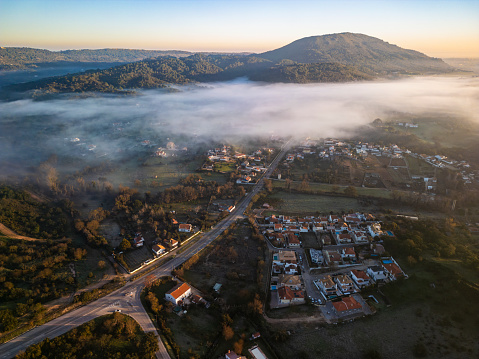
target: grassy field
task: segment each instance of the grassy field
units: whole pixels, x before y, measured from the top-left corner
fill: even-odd
[[[184,276],[187,281],[205,293],[213,294],[213,287],[215,283],[221,283],[222,285],[220,296],[226,303],[233,305],[241,305],[247,303],[257,290],[257,270],[258,260],[264,260],[264,253],[261,244],[256,240],[252,238],[252,232],[249,226],[242,225],[236,225],[234,229],[220,239],[214,242],[208,250],[202,255],[197,263],[188,270],[184,272]]]
[[[410,156],[408,156],[404,159],[406,159],[409,169],[411,175],[424,175],[433,174],[434,172],[434,167],[431,165],[420,159]]]
[[[376,198],[391,198],[391,191],[383,188],[371,188],[355,187],[358,195]],[[314,192],[323,193],[334,193],[335,189],[337,189],[337,193],[342,193],[347,186],[341,186],[329,184],[317,183],[309,183],[309,190]],[[282,180],[273,180],[273,188],[286,188],[286,182]],[[291,185],[291,189],[299,189],[302,183],[298,182],[292,182]]]
[[[332,211],[336,213],[341,212],[347,212],[351,210],[371,211],[375,206],[362,206],[357,199],[322,195],[314,195],[308,194],[292,193],[281,191],[273,194],[266,198],[266,202],[274,204],[275,211],[279,213],[290,215],[295,215],[314,214],[319,213],[326,214]]]
[[[302,242],[303,247],[306,248],[311,248],[318,249],[322,248],[315,233],[309,232],[305,233],[301,233],[300,235]]]
[[[236,165],[235,163],[217,162],[214,165],[214,167],[215,171],[222,172],[231,172],[235,170],[236,169]]]
[[[477,338],[479,332],[477,306],[464,306],[463,303],[473,303],[478,297],[477,289],[471,289],[461,283],[461,277],[440,264],[425,261],[410,267],[401,262],[401,266],[411,276],[407,280],[389,284],[381,288],[392,306],[378,305],[378,311],[374,316],[335,326],[323,326],[304,324],[276,326],[275,330],[288,330],[294,333],[286,340],[274,344],[283,358],[299,357],[312,359],[333,358],[410,358],[426,356],[430,358],[455,358],[466,359],[478,357],[479,349]],[[374,295],[382,302],[380,295],[375,289]]]

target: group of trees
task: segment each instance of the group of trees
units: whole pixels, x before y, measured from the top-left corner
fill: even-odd
[[[390,251],[406,258],[412,264],[422,260],[428,254],[438,257],[451,258],[456,258],[461,260],[463,264],[475,270],[479,270],[479,251],[474,247],[471,235],[465,226],[455,222],[453,218],[447,218],[443,223],[431,220],[424,220],[412,221],[405,219],[392,218],[384,224],[384,228],[393,230],[398,239],[387,239],[387,246]]]
[[[197,54],[186,57],[178,58],[173,56],[161,57],[134,62],[102,70],[89,70],[84,73],[44,79],[35,82],[13,85],[9,88],[21,91],[40,89],[52,92],[84,92],[88,91],[116,93],[121,92],[125,89],[148,88],[160,88],[170,84],[184,84],[194,82],[222,81],[247,76],[258,81],[307,83],[311,82],[339,82],[370,79],[373,77],[353,67],[336,63],[302,64],[287,62],[275,64],[268,60],[254,56],[222,55],[210,55]]]
[[[2,186],[0,189],[0,222],[17,233],[23,235],[38,238],[62,238],[68,233],[69,225],[68,218],[60,205],[42,203],[32,199],[30,195],[24,191],[20,191],[8,186]]]
[[[58,243],[45,241],[28,241],[6,238],[2,238],[0,242],[0,301],[5,302],[15,301],[17,306],[13,313],[19,317],[29,313],[35,314],[34,309],[35,303],[42,303],[58,297],[75,288],[75,280],[68,267],[69,263],[83,258],[86,254],[86,250],[82,248],[76,248],[72,246],[70,240],[63,241]]]
[[[14,358],[19,359],[52,358],[50,359],[63,358],[89,358],[94,359],[99,358],[124,359],[145,359],[154,358],[156,352],[159,348],[157,338],[153,332],[146,333],[142,332],[138,324],[131,318],[116,312],[114,314],[98,318],[53,339],[47,339],[37,344],[31,346],[24,352],[19,354]]]

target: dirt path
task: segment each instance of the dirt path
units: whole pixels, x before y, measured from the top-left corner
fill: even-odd
[[[17,239],[21,239],[29,241],[43,241],[43,239],[39,239],[23,236],[19,235],[1,223],[0,224],[0,232],[6,236],[12,238]]]

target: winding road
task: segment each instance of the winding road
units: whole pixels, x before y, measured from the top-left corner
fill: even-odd
[[[140,300],[140,295],[145,286],[145,276],[127,283],[121,288],[101,298],[52,320],[21,335],[0,346],[0,359],[10,359],[29,346],[38,343],[47,338],[51,339],[60,335],[97,317],[111,313],[117,310],[134,318],[145,332],[153,332],[158,336],[159,350],[155,355],[160,359],[170,359],[168,352],[158,335],[154,324],[148,315]],[[220,221],[212,230],[206,233],[198,240],[181,253],[177,254],[178,250],[171,252],[162,258],[174,257],[150,273],[148,277],[153,275],[157,278],[170,275],[172,270],[205,248],[227,229],[236,220],[244,218],[243,214],[252,199],[261,189],[263,185],[263,179],[269,177],[290,147],[291,140],[284,144],[280,152],[271,163],[263,175],[250,191],[239,203],[229,216]]]

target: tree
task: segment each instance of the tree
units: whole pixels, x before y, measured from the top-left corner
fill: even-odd
[[[154,333],[152,332],[148,332],[142,339],[139,348],[140,354],[142,358],[153,358],[155,357],[155,353],[159,350],[158,340]]]
[[[236,354],[241,355],[241,354],[243,350],[244,341],[242,338],[233,344],[233,349]]]
[[[264,185],[266,190],[271,193],[273,189],[272,181],[269,179],[264,179]]]
[[[14,316],[10,310],[7,309],[5,310],[0,311],[0,331],[6,332],[14,329],[17,327],[18,323],[17,319]]]
[[[120,244],[119,247],[120,251],[124,251],[130,248],[131,248],[131,244],[128,240],[124,238]]]
[[[100,269],[104,269],[106,266],[106,262],[102,260],[100,260],[97,265],[98,265],[99,270]]]
[[[229,326],[224,324],[222,333],[225,340],[227,341],[233,338],[234,334],[234,333],[233,329]]]
[[[358,195],[356,188],[352,186],[348,186],[348,187],[344,189],[344,194],[345,194],[350,197],[357,197]]]

